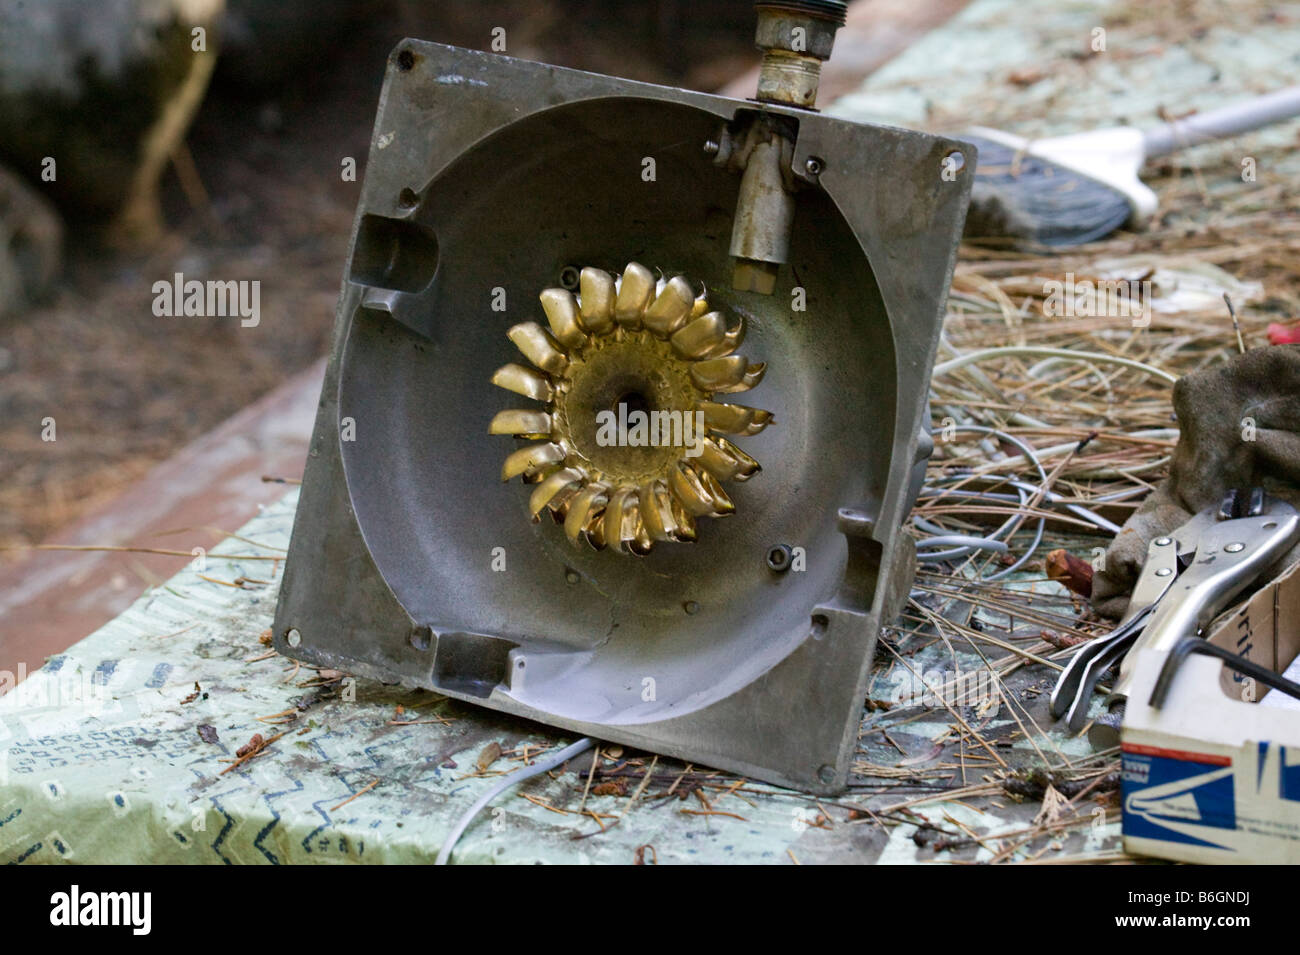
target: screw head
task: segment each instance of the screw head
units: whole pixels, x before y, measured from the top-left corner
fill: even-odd
[[[789,570],[792,562],[792,549],[786,544],[777,544],[769,548],[766,557],[766,564],[772,570],[779,573]]]
[[[295,628],[288,630],[286,636],[286,643],[292,648],[296,648],[300,646],[301,642],[301,634],[299,630]]]
[[[683,604],[683,608],[688,615],[693,615],[699,612],[700,607],[699,603],[693,600],[689,600]]]
[[[1167,546],[1172,542],[1171,538],[1167,537],[1160,537],[1155,540],[1155,544],[1158,546]]]
[[[707,139],[703,146],[703,150],[706,155],[716,155],[720,150],[720,144],[716,141]]]
[[[820,767],[817,772],[817,778],[823,783],[828,785],[834,782],[836,775],[835,767],[827,764]]]
[[[567,582],[572,585],[578,583],[580,579],[579,574],[575,571],[570,569],[565,572],[565,578]]]
[[[1167,567],[1162,567],[1156,570],[1156,576],[1161,577],[1166,577],[1172,575],[1172,570]]]
[[[1233,542],[1226,545],[1224,549],[1229,553],[1237,553],[1245,549],[1245,544],[1241,542]]]
[[[810,176],[818,176],[825,170],[824,161],[819,158],[814,156],[807,159],[805,163],[805,169]]]

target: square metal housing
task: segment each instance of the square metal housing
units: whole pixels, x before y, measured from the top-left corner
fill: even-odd
[[[974,148],[954,140],[900,129],[855,124],[810,111],[762,106],[799,126],[792,167],[801,184],[790,256],[773,297],[731,292],[728,241],[740,177],[713,164],[702,145],[755,103],[611,78],[407,39],[389,59],[338,306],[334,337],[274,626],[274,646],[289,658],[420,688],[571,730],[818,793],[834,793],[846,785],[880,626],[898,611],[912,580],[914,552],[902,529],[928,455],[928,383],[975,163]],[[644,558],[573,550],[555,525],[528,521],[525,492],[497,480],[503,449],[486,424],[508,399],[488,383],[492,369],[511,358],[506,328],[538,314],[537,295],[565,266],[590,264],[615,271],[631,260],[695,276],[751,321],[746,350],[771,365],[758,397],[780,422],[754,441],[765,471],[743,487],[736,516],[712,524],[697,543],[665,547]],[[803,548],[806,570],[777,575],[762,560],[776,542]],[[795,288],[802,290],[807,310],[790,309]],[[643,178],[645,157],[656,159],[654,181]]]

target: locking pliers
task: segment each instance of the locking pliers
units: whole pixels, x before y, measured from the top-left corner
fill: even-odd
[[[1300,517],[1294,507],[1255,488],[1247,492],[1230,490],[1220,505],[1201,511],[1171,534],[1155,538],[1148,546],[1147,560],[1135,586],[1128,610],[1115,630],[1080,647],[1062,673],[1050,697],[1050,710],[1054,718],[1066,717],[1070,732],[1078,732],[1085,724],[1093,692],[1106,672],[1122,661],[1118,677],[1106,702],[1107,712],[1095,721],[1088,736],[1094,745],[1103,748],[1117,744],[1125,705],[1139,648],[1171,651],[1187,638],[1197,638],[1216,615],[1300,540]]]

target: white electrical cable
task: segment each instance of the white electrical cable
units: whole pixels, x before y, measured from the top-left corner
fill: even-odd
[[[1010,532],[1019,515],[1013,514],[995,530],[983,537],[974,536],[964,545],[937,553],[920,553],[917,558],[923,563],[941,563],[967,557],[981,549],[1005,551],[1010,548],[1001,545],[1000,535]],[[916,514],[912,522],[920,529],[941,538],[953,536],[949,530]],[[981,492],[951,491],[937,488],[937,496],[951,496],[961,500],[967,500]],[[916,545],[919,549],[926,547],[935,537],[919,539]],[[1018,501],[1023,507],[1028,501],[1028,496],[1022,491],[1018,491]],[[1016,501],[1017,496],[1007,495],[1008,500]],[[922,488],[922,495],[926,491],[931,489]]]
[[[1112,534],[1118,534],[1122,528],[1107,519],[1080,505],[1066,502],[1064,496],[1052,491],[1048,491],[1045,496],[1045,501],[1052,504],[1061,504],[1066,509],[1092,523],[1099,528]],[[1007,481],[1013,486],[1029,490],[1036,490],[1032,485],[1018,480],[1011,479]]]
[[[919,498],[929,498],[951,496],[967,500],[990,501],[1000,503],[1026,503],[1025,494],[1015,495],[1006,493],[962,490],[954,491],[928,486],[922,488]],[[1100,529],[1112,534],[1117,534],[1121,527],[1081,505],[1068,502],[1064,496],[1050,491],[1044,499],[1046,503],[1058,505],[1093,524]],[[1006,476],[994,474],[983,476],[987,480],[1033,491],[1037,490],[1032,485]],[[946,534],[948,530],[930,525],[918,517],[914,521],[919,528],[938,534]],[[1145,493],[1146,488],[1139,488],[1138,491]],[[1101,501],[1107,498],[1097,498]]]
[[[937,377],[965,366],[988,358],[1017,355],[1079,361],[1085,363],[1100,363],[1113,364],[1138,370],[1162,379],[1171,384],[1177,382],[1177,376],[1151,365],[1124,357],[1099,353],[1035,346],[1001,346],[968,352],[934,366],[932,377]]]
[[[594,740],[584,737],[566,748],[531,765],[520,769],[504,777],[490,788],[461,816],[444,841],[434,865],[446,865],[457,842],[476,816],[500,793],[528,779],[546,772],[564,763],[569,759],[593,746]]]
[[[1151,365],[1126,357],[1083,351],[1027,345],[992,347],[962,354],[941,336],[940,348],[956,356],[933,366],[932,379],[986,359],[1009,356],[1025,356],[1046,359],[1033,367],[1040,372],[1056,361],[1070,361],[1093,365],[1108,364],[1134,369],[1174,385],[1177,376]],[[1047,489],[1047,475],[1041,461],[1077,447],[1077,441],[1037,451],[1006,432],[980,425],[958,425],[956,431],[970,431],[999,438],[1019,448],[1021,456],[997,462],[999,466],[1013,466],[1019,461],[1032,464],[1040,476],[1041,484],[990,475],[959,475],[963,481],[975,477],[999,480],[1017,489],[1021,506],[1028,502],[1025,492],[1029,492],[1041,502],[1049,504],[1062,503],[1063,507],[1105,531],[1117,534],[1121,527],[1080,505],[1066,502],[1064,497]],[[930,532],[932,536],[917,541],[918,559],[924,563],[940,563],[969,556],[980,550],[1006,551],[1006,543],[999,539],[1017,521],[1014,516],[986,537],[948,534],[944,529],[918,516],[912,520],[917,527]],[[1015,501],[1014,496],[989,492],[923,488],[922,494],[935,497],[952,496],[962,499]],[[1047,520],[1040,516],[1033,541],[1026,552],[1011,566],[984,579],[995,580],[1009,575],[1025,564],[1041,544]],[[1178,437],[1175,428],[1135,433],[1130,437]],[[987,384],[989,379],[978,369],[974,369],[976,378]],[[958,546],[931,553],[930,548],[954,545]],[[988,449],[986,440],[980,444]]]
[[[989,550],[1001,553],[1006,553],[1010,549],[1005,542],[986,537],[973,536],[956,534],[942,534],[917,541],[916,545],[918,549],[932,547],[951,547],[955,545],[965,548]],[[927,562],[933,561],[934,557],[926,556],[921,559]]]
[[[1123,437],[1153,440],[1177,440],[1181,432],[1175,428],[1161,428],[1130,432]],[[1035,450],[1034,453],[1040,462],[1075,450],[1078,446],[1078,441],[1070,441]],[[1167,456],[1153,462],[1129,469],[1125,474],[1129,474],[1159,466],[1169,461]],[[997,462],[998,466],[1014,467],[1023,459],[1023,455],[1016,455]],[[1101,469],[1093,472],[1076,472],[1076,476],[1100,476],[1105,469]],[[1120,469],[1108,469],[1115,472]]]
[[[1024,458],[1032,463],[1040,476],[1041,483],[1037,485],[1016,481],[1017,485],[1024,483],[1042,501],[1050,492],[1047,487],[1048,476],[1034,449],[1015,436],[1000,430],[980,425],[967,424],[956,426],[955,431],[973,432],[995,437],[1015,446],[1021,451]],[[1015,572],[1033,556],[1041,542],[1045,532],[1046,517],[1039,517],[1033,540],[1026,551],[1012,564],[1003,570],[982,579],[987,581],[998,580]],[[998,549],[989,545],[1004,543],[997,539],[1009,530],[1019,515],[1014,515],[1000,527],[986,538],[978,540],[982,549]],[[921,554],[918,559],[926,563],[940,562],[954,552],[946,551],[939,554]],[[949,493],[960,498],[964,492],[956,490]],[[923,549],[925,544],[923,538],[917,545]],[[1022,505],[1029,499],[1022,497]],[[968,552],[954,556],[967,556]],[[975,548],[974,544],[964,546]]]

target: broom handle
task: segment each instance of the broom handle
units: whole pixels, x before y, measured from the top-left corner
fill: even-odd
[[[1147,130],[1144,134],[1145,157],[1149,158],[1162,155],[1212,140],[1225,138],[1300,115],[1300,86],[1294,86],[1257,97],[1249,101],[1190,116],[1186,118]]]

